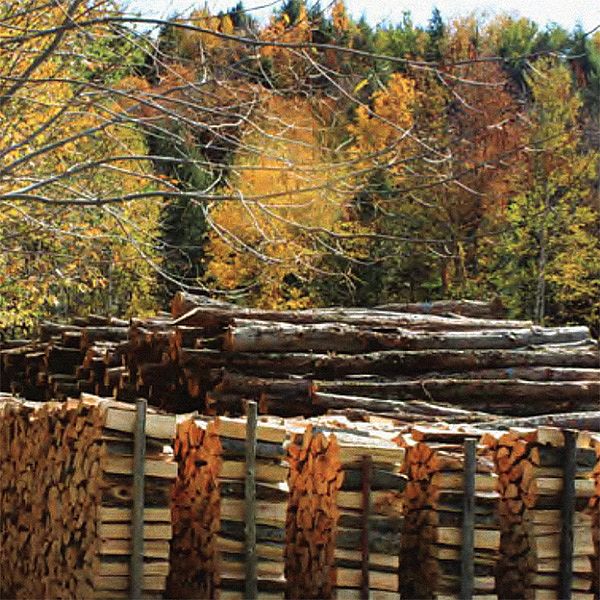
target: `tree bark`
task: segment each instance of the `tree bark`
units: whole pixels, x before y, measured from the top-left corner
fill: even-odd
[[[292,311],[280,311],[207,305],[197,307],[173,321],[172,325],[181,325],[205,327],[207,331],[217,332],[222,331],[236,319],[303,324],[333,323],[375,328],[395,328],[404,327],[434,331],[439,330],[467,330],[489,328],[515,328],[532,326],[530,321],[499,320],[477,319],[461,317],[448,317],[386,311],[364,308],[329,308]]]
[[[496,300],[489,302],[469,300],[442,300],[430,302],[412,303],[395,303],[376,306],[376,310],[382,310],[396,312],[403,312],[444,316],[449,314],[475,318],[504,319],[507,315],[507,311],[498,298]]]
[[[402,329],[391,332],[382,332],[367,330],[344,324],[327,324],[303,325],[284,323],[247,324],[243,321],[236,320],[224,337],[223,346],[225,350],[237,352],[281,352],[298,351],[359,353],[379,350],[470,349],[513,349],[525,346],[574,342],[590,339],[589,329],[585,326],[554,328],[542,328],[538,327],[504,330],[447,331],[443,332],[418,332]]]
[[[179,352],[179,362],[184,367],[192,367],[202,373],[212,368],[223,367],[246,373],[262,373],[266,375],[288,374],[309,375],[323,379],[341,377],[354,374],[395,375],[414,375],[433,372],[472,372],[501,369],[551,369],[550,373],[557,373],[556,369],[591,369],[595,374],[590,378],[595,380],[600,361],[597,350],[581,348],[565,350],[542,348],[538,350],[463,350],[385,351],[354,355],[338,354],[284,353],[238,353],[186,348]],[[480,377],[474,374],[473,378]]]

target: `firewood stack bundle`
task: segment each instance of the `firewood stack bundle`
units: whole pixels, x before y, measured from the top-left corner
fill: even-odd
[[[286,572],[288,583],[288,597],[294,599],[331,598],[335,584],[334,561],[335,546],[334,541],[335,529],[338,517],[338,510],[335,499],[337,490],[341,487],[341,467],[339,447],[334,436],[314,429],[312,425],[303,423],[293,430],[288,451],[290,469],[289,476],[290,496],[286,527]]]
[[[197,419],[180,422],[175,448],[181,471],[174,492],[174,540],[171,560],[174,570],[171,577],[170,593],[172,597],[239,599],[244,598],[245,564],[245,456],[246,420],[219,417],[209,422]],[[260,599],[283,598],[286,585],[285,574],[285,524],[289,493],[287,484],[288,466],[285,460],[284,442],[287,432],[279,420],[265,419],[260,421],[257,428],[256,483],[256,536],[258,590]]]
[[[564,437],[560,429],[541,427],[534,429],[513,429],[495,436],[486,436],[486,442],[495,448],[498,475],[498,488],[501,494],[500,509],[502,532],[501,552],[502,556],[498,572],[498,588],[500,597],[546,599],[559,599],[561,514],[563,486],[563,467],[565,460]],[[573,597],[581,600],[592,599],[592,564],[589,557],[594,554],[592,535],[592,517],[585,510],[594,492],[594,481],[590,476],[596,462],[595,450],[588,448],[577,448],[575,490],[576,495],[573,534]]]
[[[588,508],[588,512],[592,515],[593,536],[595,552],[590,558],[593,565],[593,588],[595,595],[595,600],[599,600],[600,596],[600,435],[592,435],[590,446],[595,450],[596,458],[596,463],[593,470],[594,486],[595,484],[594,494],[590,499]]]
[[[219,518],[218,474],[221,464],[209,454],[204,446],[207,422],[200,419],[184,418],[178,423],[174,449],[175,458],[178,464],[178,476],[172,491],[172,510],[173,538],[171,546],[171,570],[168,582],[168,598],[212,598],[214,594],[213,576]]]
[[[409,433],[400,435],[396,441],[407,449],[405,470],[409,478],[405,494],[406,509],[401,571],[403,598],[432,598],[459,597],[460,587],[465,461],[463,444],[467,437],[479,438],[482,432],[452,428],[414,426]],[[474,583],[474,598],[496,598],[495,566],[499,558],[500,546],[500,526],[498,512],[499,495],[495,490],[497,477],[494,473],[493,455],[488,447],[478,443],[476,450],[475,478]]]
[[[284,540],[289,491],[287,482],[289,467],[285,459],[284,442],[287,436],[286,429],[278,419],[265,418],[259,422],[256,430],[257,448],[255,471],[256,490],[257,570],[259,598],[283,598],[286,586],[285,573],[285,551]],[[220,497],[220,521],[216,546],[217,554],[216,598],[243,600],[245,575],[244,533],[245,511],[244,491],[246,471],[245,458],[246,418],[232,419],[218,416],[207,428],[208,437],[214,439],[214,451],[221,463],[218,482]]]
[[[133,429],[136,414],[130,405],[89,397],[81,401],[39,404],[3,399],[0,403],[0,454],[2,458],[0,492],[0,596],[4,598],[128,598],[130,572],[133,447]],[[169,493],[177,468],[170,455],[164,452],[164,444],[171,441],[175,428],[175,417],[148,413],[147,418],[147,438],[144,543],[143,587],[145,596],[160,597],[165,589],[169,565],[169,541],[171,537]]]
[[[287,552],[288,598],[359,598],[364,586],[380,598],[397,597],[399,587],[398,566],[403,508],[401,494],[407,480],[398,473],[405,452],[378,432],[359,428],[356,424],[337,419],[322,418],[296,424],[288,451],[290,458],[290,503],[287,525]],[[369,476],[364,474],[363,456],[370,456]],[[368,581],[363,580],[363,557],[368,567]],[[368,496],[362,490],[366,482],[369,487]],[[364,503],[369,504],[369,512],[364,513]]]

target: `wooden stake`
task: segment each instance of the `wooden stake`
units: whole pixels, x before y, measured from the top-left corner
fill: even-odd
[[[462,537],[461,558],[461,592],[460,596],[461,600],[467,600],[471,599],[473,595],[474,573],[474,527],[475,509],[474,505],[475,495],[475,482],[476,460],[475,452],[477,439],[469,438],[464,441],[464,460],[463,511]]]
[[[573,524],[575,503],[576,449],[577,432],[573,430],[563,430],[565,442],[564,451],[563,482],[563,492],[561,506],[560,564],[559,595],[560,600],[571,600],[573,573],[572,565],[573,557]]]
[[[146,422],[147,400],[143,398],[136,398],[136,417],[134,433],[133,480],[132,538],[130,594],[132,600],[140,600],[142,596],[143,584],[144,542],[144,508],[145,502],[144,493],[146,437]]]
[[[364,455],[362,462],[362,516],[361,549],[362,553],[361,560],[362,577],[361,584],[361,600],[369,600],[369,521],[371,509],[371,490],[372,468],[372,459],[370,455]]]
[[[245,460],[246,465],[245,490],[245,547],[246,565],[245,596],[246,600],[255,600],[258,594],[257,587],[256,525],[256,486],[255,482],[256,470],[256,459],[257,439],[256,435],[257,425],[257,403],[249,400],[246,404],[246,437]]]

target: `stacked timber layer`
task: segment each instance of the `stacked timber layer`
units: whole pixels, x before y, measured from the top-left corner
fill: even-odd
[[[439,428],[416,426],[409,432],[398,437],[397,442],[407,450],[405,469],[409,479],[405,495],[406,509],[405,535],[403,541],[401,573],[403,598],[459,598],[461,590],[460,586],[465,467],[464,442],[466,438],[480,438],[481,432],[473,429],[464,431],[458,428]],[[496,490],[493,455],[489,448],[479,443],[475,451],[474,510],[473,598],[496,598],[495,568],[500,555],[500,525],[498,513],[499,495]]]
[[[600,391],[600,359],[597,346],[586,327],[541,328],[526,321],[508,320],[491,304],[460,301],[422,305],[395,305],[377,308],[336,308],[295,311],[273,311],[243,308],[180,294],[175,297],[172,315],[127,322],[95,317],[69,325],[44,324],[40,341],[15,343],[0,349],[0,389],[38,400],[87,392],[110,394],[121,401],[143,396],[153,405],[179,413],[197,410],[204,414],[241,415],[245,399],[257,400],[261,414],[311,417],[332,411],[377,412],[409,422],[424,420],[467,421],[484,422],[500,415],[512,417],[597,410]]]
[[[173,495],[174,536],[171,557],[172,569],[169,588],[169,597],[239,599],[244,598],[245,580],[245,482],[246,470],[245,457],[246,419],[218,418],[207,421],[199,418],[183,420],[178,427],[175,450],[180,469]],[[283,598],[285,590],[285,527],[288,502],[288,468],[284,446],[287,431],[278,420],[259,420],[256,432],[255,496],[258,597],[262,599]]]
[[[133,481],[133,431],[135,416],[132,406],[96,398],[38,405],[11,400],[4,397],[0,403],[0,454],[2,458],[0,485],[0,598],[128,598],[132,528],[131,524]],[[172,531],[169,501],[170,490],[177,468],[170,454],[164,452],[164,444],[171,442],[175,429],[175,417],[148,413],[147,418],[145,481],[143,589],[145,597],[160,597],[165,589],[169,566],[169,543]]]
[[[361,598],[361,589],[378,599],[397,598],[399,587],[398,568],[403,515],[402,493],[407,479],[398,472],[404,458],[404,450],[386,438],[384,432],[342,419],[320,418],[294,425],[289,449],[290,463],[290,502],[287,524],[287,569],[289,598]]]
[[[563,491],[563,470],[565,462],[565,439],[560,429],[542,427],[533,429],[516,428],[503,433],[486,436],[485,441],[495,450],[500,496],[500,511],[502,532],[501,551],[502,555],[498,571],[498,589],[501,597],[559,600],[560,568],[561,510],[564,506]],[[594,596],[592,589],[593,567],[590,557],[594,555],[592,532],[592,517],[586,510],[595,492],[595,487],[592,472],[597,463],[595,450],[589,447],[589,435],[580,434],[576,454],[575,494],[573,536],[573,575],[571,597],[580,600],[591,600]],[[594,561],[600,560],[597,554]]]

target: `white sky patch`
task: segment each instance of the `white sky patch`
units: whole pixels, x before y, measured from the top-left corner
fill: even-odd
[[[600,0],[532,0],[528,2],[521,0],[504,0],[496,2],[484,2],[480,0],[438,0],[434,2],[419,0],[373,0],[369,1],[353,0],[345,0],[350,12],[357,20],[363,13],[370,24],[374,25],[386,21],[394,24],[401,21],[403,11],[410,11],[416,24],[425,25],[430,17],[433,7],[437,6],[445,20],[458,16],[463,16],[475,11],[479,14],[492,15],[504,12],[529,18],[541,25],[556,22],[569,30],[579,23],[587,31],[600,24]],[[191,0],[130,0],[126,3],[132,11],[140,11],[144,17],[165,17],[175,14],[188,13],[191,9],[207,5],[212,13],[231,8],[237,0],[212,0],[195,2]],[[281,5],[281,1],[263,0],[246,0],[243,5],[247,10],[270,4],[267,8],[259,8],[250,12],[257,18],[263,20],[271,14],[274,7]],[[321,7],[329,5],[329,0],[321,0]]]

